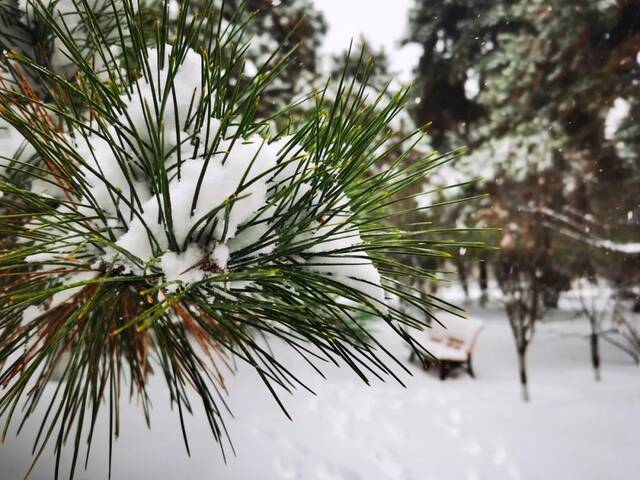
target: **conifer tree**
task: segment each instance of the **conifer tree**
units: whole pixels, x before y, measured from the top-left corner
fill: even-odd
[[[504,227],[498,242],[505,248],[495,254],[483,253],[494,265],[499,282],[508,289],[502,292],[510,299],[514,280],[523,280],[516,290],[525,290],[537,283],[540,290],[535,296],[540,305],[526,309],[538,316],[544,307],[556,306],[560,292],[569,289],[572,280],[599,271],[603,276],[633,278],[640,248],[635,242],[640,232],[635,217],[638,202],[627,193],[637,191],[640,180],[636,166],[638,156],[637,129],[639,60],[637,56],[640,31],[640,3],[636,0],[623,0],[618,2],[541,0],[500,1],[450,0],[416,0],[411,15],[408,39],[425,47],[417,72],[415,117],[421,121],[431,121],[435,148],[446,149],[466,144],[467,151],[443,178],[465,180],[482,177],[484,181],[469,183],[463,190],[449,190],[453,198],[488,190],[481,216],[465,208],[451,209],[452,218],[466,225],[490,225]],[[499,281],[508,265],[512,269],[509,282]],[[613,257],[619,257],[618,270],[610,265]],[[537,259],[537,265],[531,270],[530,260]]]

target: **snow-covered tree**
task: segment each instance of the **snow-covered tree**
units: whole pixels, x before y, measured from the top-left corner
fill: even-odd
[[[637,17],[640,6],[637,1],[605,2],[598,0],[568,2],[543,0],[515,2],[450,0],[426,1],[416,0],[411,14],[408,41],[418,42],[425,48],[417,73],[415,114],[420,121],[430,121],[434,147],[446,149],[467,145],[468,155],[459,160],[454,173],[458,180],[482,177],[486,185],[514,182],[515,188],[537,182],[541,174],[559,179],[546,206],[555,209],[571,208],[597,215],[611,208],[603,200],[613,183],[629,177],[638,178],[632,173],[637,145],[633,126],[637,100],[637,77],[640,72],[636,45],[639,26],[632,19]],[[620,213],[623,217],[629,210],[621,207]]]
[[[503,226],[498,243],[514,249],[532,242],[531,232],[536,231],[534,246],[541,252],[537,266],[543,303],[554,306],[561,291],[569,287],[571,279],[583,276],[591,263],[601,260],[605,244],[628,246],[640,232],[626,218],[634,213],[638,203],[627,192],[637,190],[640,180],[637,171],[638,136],[635,130],[640,69],[637,56],[640,4],[634,0],[616,2],[541,0],[528,1],[415,0],[407,41],[417,42],[425,48],[417,72],[415,115],[420,122],[431,121],[434,146],[443,150],[465,145],[467,150],[448,172],[445,168],[429,181],[462,182],[462,188],[444,191],[453,199],[488,191],[490,195],[483,200],[482,214],[464,207],[448,209],[458,224]],[[500,270],[511,259],[526,258],[526,250],[518,253],[504,251],[482,254]],[[522,264],[524,278],[529,270],[528,262],[512,264],[512,269]],[[635,264],[629,247],[626,260]],[[617,270],[605,267],[599,270],[611,274]]]

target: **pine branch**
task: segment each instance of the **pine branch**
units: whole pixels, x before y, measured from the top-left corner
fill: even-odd
[[[74,476],[82,437],[90,444],[101,403],[106,399],[110,410],[110,437],[117,436],[122,382],[127,380],[149,418],[147,380],[154,370],[164,375],[172,402],[177,404],[187,451],[189,446],[182,416],[191,410],[188,391],[195,391],[224,456],[228,438],[222,417],[225,385],[222,372],[237,358],[253,366],[286,414],[277,391],[308,387],[263,344],[265,338],[282,340],[321,373],[318,363],[345,362],[361,379],[397,377],[389,363],[404,368],[366,328],[374,318],[385,322],[415,348],[406,328],[424,328],[439,309],[460,313],[455,307],[402,284],[401,279],[433,277],[433,271],[399,262],[398,254],[448,258],[460,241],[438,237],[456,231],[423,226],[400,228],[393,225],[395,205],[411,205],[426,174],[453,156],[435,154],[410,162],[408,154],[400,154],[388,170],[375,171],[380,146],[389,140],[388,124],[402,109],[407,92],[367,100],[366,88],[343,75],[331,100],[326,88],[316,93],[312,114],[283,130],[269,124],[285,124],[286,110],[265,120],[259,112],[265,91],[285,66],[286,55],[272,58],[253,78],[242,77],[244,18],[226,25],[211,1],[202,2],[197,13],[184,1],[175,20],[169,23],[167,2],[163,3],[149,29],[149,12],[140,12],[130,0],[106,1],[99,11],[80,0],[73,3],[86,30],[71,29],[59,12],[34,1],[40,20],[48,27],[75,72],[72,76],[13,51],[2,59],[2,68],[17,81],[0,87],[0,115],[35,153],[28,161],[13,152],[2,162],[12,174],[2,176],[0,206],[0,383],[5,389],[0,401],[6,436],[20,402],[27,402],[23,423],[32,415],[55,371],[61,380],[41,424],[34,450],[37,459],[47,442],[54,442],[58,461],[66,441],[74,443],[70,477]],[[414,318],[390,300],[398,297],[425,314],[425,318]],[[99,18],[105,13],[120,20],[116,26]]]

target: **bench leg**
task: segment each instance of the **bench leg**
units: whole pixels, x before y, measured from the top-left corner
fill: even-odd
[[[441,362],[440,364],[440,368],[439,377],[441,381],[444,381],[446,378],[449,372],[448,366],[445,362]]]
[[[472,363],[472,358],[470,354],[467,361],[467,370],[469,374],[472,378],[475,378],[475,374],[473,370]]]

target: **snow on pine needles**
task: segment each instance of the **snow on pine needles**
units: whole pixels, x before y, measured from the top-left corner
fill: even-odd
[[[113,433],[117,430],[122,381],[129,381],[147,418],[152,404],[146,387],[153,372],[160,371],[183,424],[183,412],[193,410],[187,390],[195,390],[212,434],[225,451],[227,433],[222,420],[224,375],[239,360],[253,368],[284,410],[274,385],[289,391],[307,386],[295,376],[294,365],[283,365],[258,339],[276,336],[309,364],[343,361],[363,380],[395,374],[388,363],[395,361],[366,327],[370,319],[383,319],[402,340],[412,343],[405,327],[425,328],[426,319],[406,312],[456,308],[402,286],[405,278],[431,276],[429,269],[400,263],[397,254],[446,257],[461,244],[430,224],[392,225],[392,211],[402,206],[403,213],[420,208],[412,203],[415,189],[431,169],[452,156],[435,154],[409,160],[401,145],[418,143],[423,133],[394,141],[387,125],[402,111],[406,90],[378,102],[365,101],[361,85],[341,77],[327,100],[326,89],[308,95],[315,107],[293,122],[286,110],[265,115],[261,96],[282,70],[286,55],[245,75],[243,22],[220,23],[210,2],[204,1],[196,16],[185,1],[168,24],[166,6],[152,22],[127,1],[111,3],[127,21],[127,35],[96,34],[78,41],[73,32],[57,28],[59,17],[41,16],[74,66],[73,77],[43,67],[26,55],[6,51],[0,66],[15,82],[0,86],[1,116],[10,126],[11,150],[22,136],[28,141],[27,157],[9,150],[2,158],[0,213],[4,222],[0,240],[0,384],[8,388],[0,399],[0,414],[23,400],[35,407],[53,374],[64,382],[66,391],[52,402],[64,416],[41,417],[41,428],[68,432],[71,426],[94,421],[107,394]],[[38,439],[37,448],[44,448],[49,436]],[[398,298],[414,309],[398,308]],[[114,39],[105,52],[102,39]],[[77,453],[82,427],[74,438]],[[59,456],[65,440],[55,446]]]
[[[161,49],[149,49],[147,53],[149,78],[138,79],[120,99],[122,107],[118,120],[119,127],[99,124],[98,131],[85,134],[82,126],[66,138],[68,146],[80,159],[79,180],[84,193],[72,210],[67,204],[59,208],[57,214],[79,214],[92,224],[84,231],[99,231],[113,239],[113,244],[100,249],[88,244],[82,251],[68,241],[66,227],[48,226],[47,253],[28,256],[26,260],[47,268],[55,267],[71,254],[89,259],[96,276],[107,266],[120,274],[144,275],[155,271],[157,282],[171,292],[209,280],[218,281],[207,286],[212,299],[218,290],[227,292],[236,285],[247,288],[248,282],[231,282],[223,274],[234,271],[234,261],[273,253],[281,240],[273,228],[276,220],[293,224],[287,209],[303,202],[308,209],[326,210],[319,191],[313,192],[310,157],[289,135],[274,141],[256,132],[241,137],[237,128],[214,117],[196,118],[197,107],[202,97],[202,58],[190,49],[180,61],[171,56],[172,49],[168,45]],[[361,250],[362,242],[357,227],[350,223],[349,198],[337,190],[339,202],[333,201],[326,223],[311,220],[288,242],[299,246],[298,263],[312,271],[331,277],[372,298],[379,308],[384,308],[384,294],[378,273],[365,251],[350,256],[349,250]],[[150,173],[157,167],[167,184],[154,193]],[[295,184],[295,195],[276,196],[285,189],[291,190]],[[160,154],[162,165],[152,165]],[[51,237],[60,238],[59,242],[51,242]],[[173,78],[167,89],[169,74]],[[48,309],[59,305],[54,302]]]

